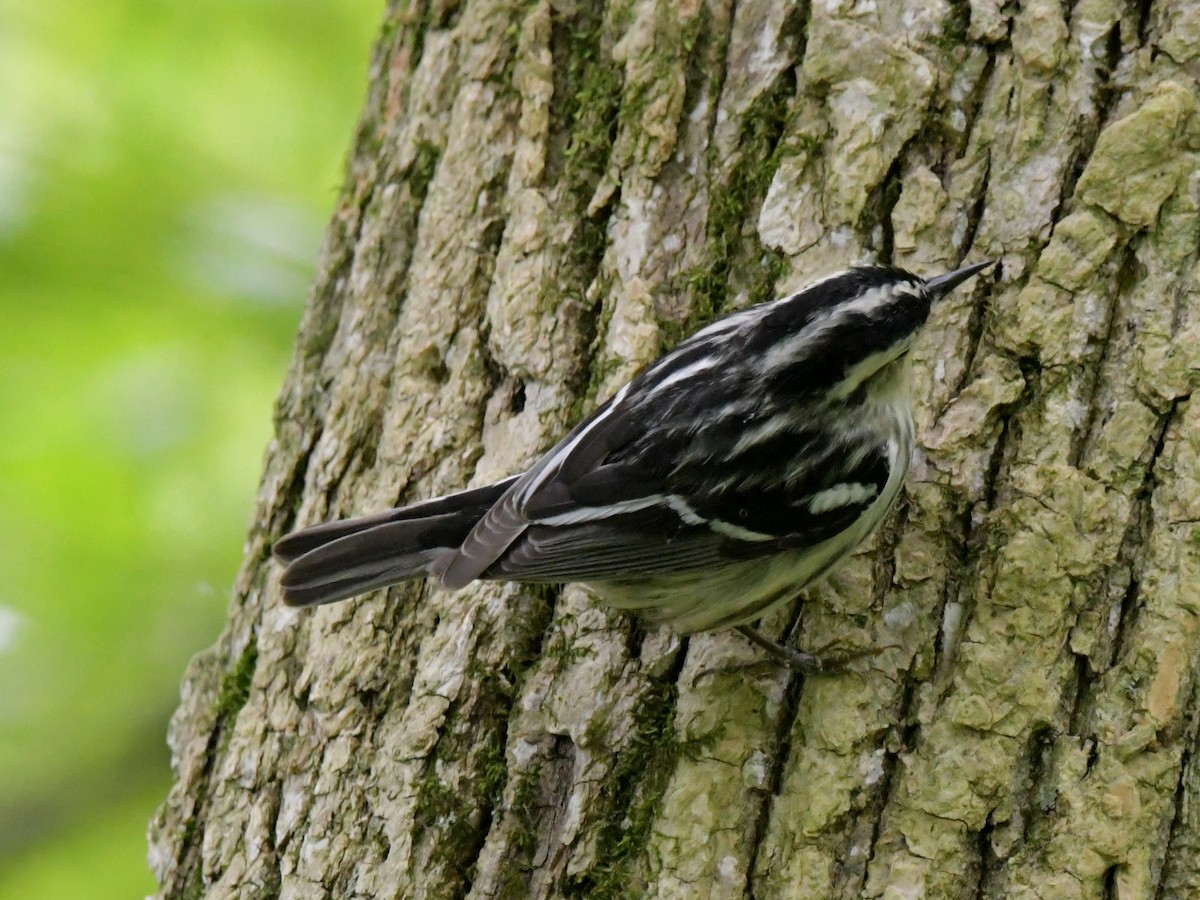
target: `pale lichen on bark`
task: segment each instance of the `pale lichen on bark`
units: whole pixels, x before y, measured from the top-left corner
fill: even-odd
[[[608,4],[449,0],[392,5],[372,63],[371,88],[286,385],[226,633],[190,666],[170,738],[177,781],[152,826],[151,859],[165,897],[1176,897],[1200,891],[1196,665],[1200,658],[1200,421],[1189,398],[1200,376],[1199,4],[920,2],[865,4],[762,0],[612,0]],[[682,639],[604,610],[577,588],[526,590],[489,584],[454,595],[419,585],[300,614],[281,608],[269,543],[295,524],[376,508],[503,476],[528,464],[594,403],[698,323],[854,262],[881,261],[935,273],[965,258],[1000,258],[999,276],[940,305],[915,351],[920,449],[901,508],[870,546],[766,628],[797,633],[803,646],[884,647],[839,676],[804,680],[782,671],[727,671],[757,657],[750,645],[727,633]]]

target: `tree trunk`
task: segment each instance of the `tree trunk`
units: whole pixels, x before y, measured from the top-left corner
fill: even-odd
[[[785,3],[773,0],[411,2],[391,6],[373,64],[371,90],[277,417],[258,504],[225,634],[190,666],[170,735],[177,781],[151,828],[151,858],[165,897],[1176,898],[1200,893],[1200,701],[1200,411],[1188,398],[1200,376],[1200,112],[1200,2],[1021,2]],[[802,647],[885,647],[838,675],[805,679],[774,668],[728,669],[760,654],[731,632],[683,639],[598,606],[580,590],[479,585],[454,595],[417,583],[311,612],[284,609],[269,545],[291,527],[422,498],[519,471],[642,365],[712,316],[778,295],[852,262],[885,261],[933,275],[965,258],[1001,258],[1000,273],[940,304],[914,353],[920,450],[902,504],[873,543],[766,630],[796,633]]]

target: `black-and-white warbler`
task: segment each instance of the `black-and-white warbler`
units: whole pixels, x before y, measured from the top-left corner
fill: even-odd
[[[518,582],[584,582],[609,604],[670,625],[681,634],[735,626],[782,661],[804,668],[821,668],[822,660],[778,645],[747,626],[838,564],[875,528],[895,501],[910,463],[914,437],[906,354],[935,301],[991,263],[985,261],[927,280],[897,268],[861,267],[839,272],[785,298],[736,312],[704,328],[639,374],[523,473],[495,483],[361,518],[324,524],[291,533],[273,546],[276,557],[288,564],[281,583],[289,605],[318,605],[428,574],[454,590],[478,578]]]

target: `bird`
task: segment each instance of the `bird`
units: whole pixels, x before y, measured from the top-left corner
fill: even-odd
[[[488,484],[374,514],[302,528],[279,539],[271,551],[285,567],[280,581],[285,605],[309,606],[337,601],[412,579],[431,578],[453,591],[478,579],[530,583],[583,583],[602,602],[685,634],[734,628],[780,663],[811,673],[837,668],[849,657],[822,657],[775,642],[751,625],[836,567],[873,532],[899,497],[915,445],[908,353],[935,302],[996,261],[990,259],[926,279],[894,266],[862,265],[836,272],[782,298],[733,312],[699,330],[631,379],[522,473]]]

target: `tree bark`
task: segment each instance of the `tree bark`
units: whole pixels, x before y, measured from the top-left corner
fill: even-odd
[[[607,2],[419,1],[391,5],[373,62],[370,92],[277,415],[255,516],[225,633],[190,666],[169,735],[177,781],[151,828],[151,859],[164,897],[1173,898],[1200,893],[1200,702],[1200,410],[1188,399],[1200,376],[1200,111],[1200,2],[1124,3],[1115,0],[850,3],[708,0],[611,0]],[[728,670],[759,653],[731,633],[681,638],[597,606],[581,590],[479,585],[454,595],[417,583],[311,612],[283,608],[269,545],[292,527],[430,496],[520,471],[633,372],[703,322],[853,263],[881,260],[933,275],[965,258],[1000,258],[999,276],[940,304],[914,352],[920,450],[902,504],[873,543],[766,629],[810,647],[885,647],[842,674],[804,679],[780,669]]]

